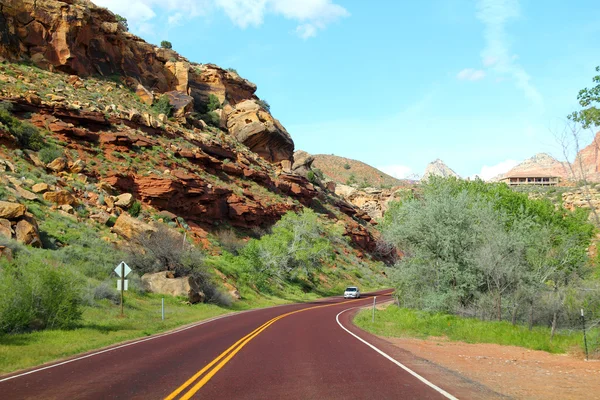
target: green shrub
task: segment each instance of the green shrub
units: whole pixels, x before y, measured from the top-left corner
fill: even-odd
[[[237,75],[239,75],[236,69],[232,68],[227,68],[226,70],[229,72],[233,73]]]
[[[152,108],[156,114],[163,114],[168,117],[171,116],[173,108],[171,104],[167,95],[162,95],[156,103],[152,105]]]
[[[16,257],[13,263],[3,266],[0,270],[0,332],[9,333],[43,329],[64,328],[73,327],[81,318],[82,314],[81,307],[82,299],[80,287],[81,278],[63,266],[52,265],[36,252],[35,255],[29,254]]]
[[[117,220],[117,217],[113,216],[112,216],[107,220],[106,225],[109,227],[113,227],[115,224]]]
[[[345,163],[343,167],[344,167],[344,169],[348,170],[352,167],[347,163]]]
[[[205,114],[200,115],[200,119],[201,119],[209,125],[216,127],[220,126],[220,115],[213,111]]]
[[[136,201],[129,207],[128,212],[132,217],[138,217],[140,213],[141,209],[141,203],[138,201]]]
[[[210,112],[214,111],[220,108],[221,107],[221,103],[216,95],[212,94],[209,95],[209,100],[207,104],[207,111]]]
[[[163,40],[160,44],[161,47],[167,49],[172,49],[172,43],[170,41]]]
[[[318,180],[315,173],[313,171],[309,171],[307,174],[307,178],[311,183],[315,184],[319,181]]]
[[[54,147],[45,147],[38,152],[38,156],[43,163],[47,164],[60,157],[64,155],[63,151],[58,148]]]

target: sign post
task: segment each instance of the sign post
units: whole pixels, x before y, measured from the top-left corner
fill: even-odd
[[[372,322],[374,322],[375,310],[376,301],[376,297],[375,295],[373,303],[372,318]]]
[[[586,333],[585,322],[584,311],[585,310],[581,309],[581,316],[583,331],[584,344],[586,357],[586,361],[588,361],[588,351]]]
[[[125,316],[124,315],[124,291],[128,289],[128,282],[125,278],[131,271],[130,267],[123,261],[113,270],[121,278],[117,282],[117,290],[120,290],[121,298],[121,317]]]

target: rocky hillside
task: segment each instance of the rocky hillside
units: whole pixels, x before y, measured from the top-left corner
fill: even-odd
[[[406,183],[383,172],[363,162],[343,157],[332,155],[319,154],[314,156],[313,166],[323,172],[325,177],[338,183],[354,186],[381,188],[389,188],[402,185]]]
[[[148,221],[161,220],[186,231],[188,236],[210,248],[210,236],[225,226],[243,229],[268,228],[287,212],[312,207],[324,217],[343,226],[344,234],[361,255],[375,249],[376,235],[368,214],[336,196],[317,180],[309,181],[310,161],[299,156],[294,160],[294,144],[291,137],[255,94],[256,86],[232,72],[214,65],[193,63],[171,50],[156,47],[129,33],[116,19],[114,14],[85,0],[6,0],[0,6],[0,165],[5,172],[1,176],[0,199],[17,208],[0,219],[4,235],[32,245],[45,245],[36,221],[57,213],[78,223],[112,227],[111,241],[127,238],[145,228]]]
[[[519,175],[519,176],[526,175],[549,175],[558,176],[562,178],[567,178],[569,174],[568,171],[568,166],[545,153],[539,153],[524,161],[505,173],[491,179],[493,181],[498,181],[506,176]]]
[[[448,177],[455,177],[459,178],[459,175],[457,174],[440,159],[436,159],[436,160],[428,164],[423,175],[421,179],[425,180],[431,176]]]
[[[519,164],[507,172],[491,179],[493,181],[497,181],[508,176],[541,175],[547,175],[560,177],[563,183],[567,185],[571,182],[583,181],[596,182],[600,182],[600,132],[598,132],[591,142],[578,153],[576,157],[571,163],[560,161],[545,153],[539,153]]]

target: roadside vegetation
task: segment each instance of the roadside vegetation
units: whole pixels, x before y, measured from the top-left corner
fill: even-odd
[[[518,330],[546,332],[545,348],[552,349],[559,334],[576,331],[581,338],[580,310],[583,309],[595,335],[600,317],[600,286],[596,256],[590,257],[589,247],[596,231],[594,226],[588,222],[588,210],[578,209],[572,213],[544,199],[532,200],[526,194],[513,191],[505,184],[490,184],[479,181],[434,178],[421,185],[420,194],[395,203],[385,216],[381,228],[385,239],[404,251],[405,255],[396,265],[393,278],[398,304],[405,309],[431,312],[464,317],[474,326],[481,321],[498,321],[499,325],[486,322],[491,331],[512,325]],[[427,334],[428,324],[407,329],[421,329],[420,334]],[[503,343],[499,338],[505,334],[493,334],[495,343]],[[427,318],[435,326],[435,318]]]
[[[254,240],[243,240],[230,228],[214,239],[214,245],[221,249],[220,254],[210,254],[183,240],[182,233],[159,222],[153,234],[137,236],[125,246],[117,246],[105,239],[111,235],[108,227],[90,222],[84,223],[31,203],[29,207],[39,220],[45,249],[25,246],[0,235],[0,246],[11,248],[13,259],[0,258],[0,374],[135,338],[161,332],[217,315],[240,310],[292,302],[311,301],[323,296],[340,294],[343,286],[351,282],[361,282],[365,290],[383,287],[385,280],[376,266],[339,251],[349,245],[337,226],[324,220],[311,210],[286,215],[268,231],[256,231]],[[147,292],[140,278],[145,272],[171,271],[175,277],[190,276],[196,279],[206,297],[204,303],[190,305],[187,298],[160,295]],[[125,318],[120,317],[120,294],[116,289],[116,277],[113,270],[122,259],[134,270],[129,276],[129,289],[125,294]],[[222,277],[235,284],[241,299],[234,302],[223,285]],[[161,297],[165,298],[166,320],[161,319]]]
[[[553,340],[549,341],[550,328],[546,326],[536,326],[531,331],[524,325],[513,325],[507,321],[483,321],[472,318],[465,318],[454,315],[400,308],[395,305],[391,305],[382,310],[376,310],[375,319],[373,323],[371,310],[363,310],[355,317],[354,322],[360,327],[378,335],[390,337],[414,337],[423,339],[434,338],[442,338],[469,343],[489,343],[515,346],[554,353],[564,353],[573,352],[580,356],[584,351],[581,331],[575,330],[564,330],[554,336]],[[593,330],[588,333],[588,347],[597,349],[600,345],[600,336],[598,330]]]

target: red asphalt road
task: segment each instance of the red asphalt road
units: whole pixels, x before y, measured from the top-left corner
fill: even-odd
[[[179,332],[0,382],[0,399],[163,399],[170,394],[236,342],[273,318],[289,312],[327,304],[331,306],[312,309],[290,315],[275,322],[251,340],[192,396],[198,399],[439,399],[446,398],[346,332],[336,323],[336,315],[345,309],[372,304],[372,295],[363,295],[364,299],[353,301],[333,298],[320,302],[288,305],[240,313]],[[344,326],[349,327],[349,313],[343,313],[341,319]],[[175,397],[183,396],[202,376]],[[446,391],[452,393],[452,388],[444,387]],[[379,299],[386,298],[378,291]]]

